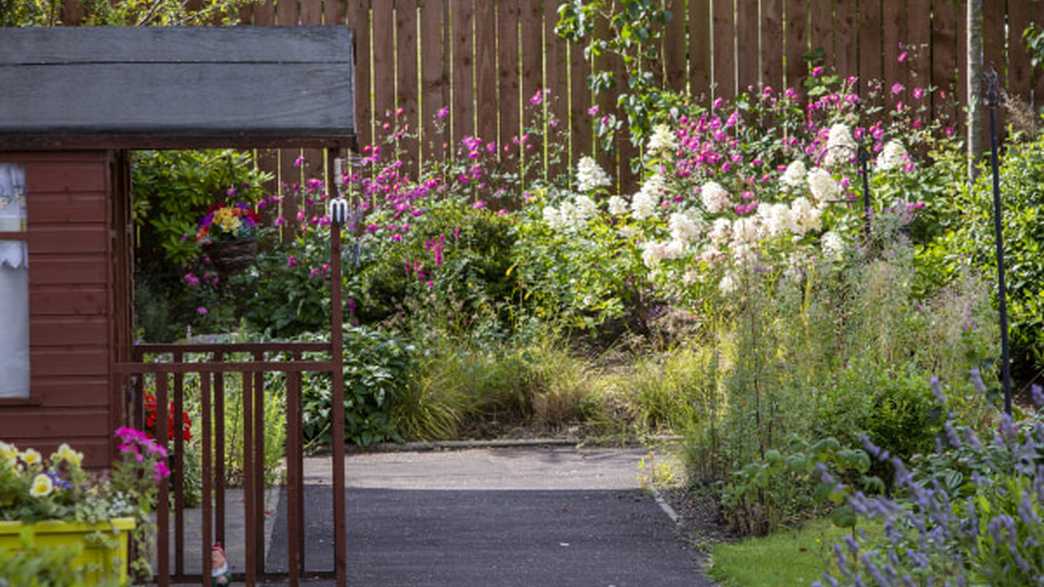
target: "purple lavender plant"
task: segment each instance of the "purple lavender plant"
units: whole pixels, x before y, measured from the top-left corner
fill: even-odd
[[[973,430],[949,418],[937,443],[936,452],[915,462],[912,468],[864,438],[865,450],[879,461],[891,464],[895,474],[896,498],[870,497],[858,491],[851,493],[848,504],[861,517],[882,522],[885,536],[874,541],[859,533],[834,548],[835,564],[812,586],[957,586],[972,585],[1011,586],[1044,585],[1044,528],[1040,522],[1044,507],[1044,420],[1040,411],[1044,395],[1038,387],[1031,393],[1039,409],[1017,421],[1001,416],[991,442],[982,442]],[[946,400],[936,380],[932,383],[937,398],[945,409]],[[821,472],[824,484],[837,482],[825,468]],[[971,377],[977,386],[982,382],[977,373]]]

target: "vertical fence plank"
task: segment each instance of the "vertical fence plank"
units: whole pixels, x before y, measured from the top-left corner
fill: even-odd
[[[666,0],[666,5],[671,15],[671,20],[666,30],[663,44],[664,52],[665,81],[667,86],[675,91],[681,92],[685,90],[687,85],[687,62],[686,58],[687,40],[687,13],[685,0]]]
[[[323,0],[322,24],[327,25],[335,25],[344,21],[343,17],[344,11],[345,0]]]
[[[859,52],[858,74],[860,78],[860,91],[864,99],[868,96],[872,82],[881,78],[883,71],[883,64],[882,7],[881,0],[860,0],[860,10],[858,40]]]
[[[764,85],[771,87],[777,91],[783,88],[784,81],[783,54],[782,48],[784,43],[783,36],[783,0],[762,0],[762,12],[761,29],[762,33],[761,70],[761,80]]]
[[[500,1],[498,8],[497,35],[499,43],[498,72],[498,79],[500,107],[499,139],[502,159],[508,160],[508,168],[513,170],[519,153],[517,145],[512,142],[520,135],[520,105],[519,36],[518,26],[520,15],[520,9],[517,1]]]
[[[596,152],[594,145],[594,124],[601,112],[594,117],[589,113],[594,103],[589,83],[589,77],[591,70],[591,63],[584,57],[582,45],[567,42],[568,54],[568,73],[570,88],[569,98],[570,128],[570,141],[569,145],[571,161],[574,165],[583,156],[593,156]],[[611,176],[615,176],[612,169],[606,170]]]
[[[528,102],[534,94],[544,88],[543,77],[543,0],[522,0],[521,4],[522,74],[523,97],[526,101],[527,109],[532,109]],[[543,142],[530,137],[523,149],[523,164],[527,177],[535,178],[543,174]],[[535,116],[531,114],[523,121],[527,126],[537,124]]]
[[[265,573],[265,536],[264,532],[266,507],[265,500],[265,434],[266,430],[264,389],[265,385],[264,372],[259,371],[253,374],[254,381],[253,390],[255,395],[254,408],[254,426],[255,440],[254,445],[255,455],[254,460],[255,466],[254,470],[247,473],[255,476],[254,490],[255,494],[254,521],[254,531],[260,538],[255,542],[257,572],[259,576]],[[255,352],[253,358],[255,362],[262,363],[265,357],[263,352]]]
[[[202,520],[202,540],[200,550],[200,557],[202,568],[201,574],[204,582],[209,583],[212,569],[211,548],[213,541],[213,496],[212,489],[213,485],[212,464],[213,459],[211,425],[211,372],[200,372],[201,429],[201,484]]]
[[[906,30],[907,32],[906,0],[883,0],[883,21],[884,25],[883,46],[883,75],[889,86],[896,82],[908,86],[908,78],[907,74],[909,63],[901,63],[897,60],[902,50],[901,45],[907,42]],[[890,94],[886,87],[886,94]]]
[[[695,97],[703,96],[705,101],[711,94],[710,84],[711,76],[711,13],[710,0],[688,0],[689,68],[689,91]]]
[[[785,32],[786,78],[785,82],[787,87],[796,89],[800,88],[807,73],[807,66],[805,60],[805,55],[808,49],[807,28],[807,0],[786,0],[785,13],[786,30]]]
[[[930,84],[931,70],[931,18],[932,4],[931,0],[911,0],[907,5],[907,12],[908,34],[907,39],[911,52],[916,58],[909,67],[909,82],[911,87],[927,88]]]
[[[157,501],[157,526],[160,530],[157,534],[157,575],[158,584],[162,587],[169,585],[170,579],[169,552],[169,482],[165,480],[159,483]],[[157,418],[156,423],[156,441],[163,449],[168,449],[168,383],[166,374],[159,373],[155,374]]]
[[[347,0],[346,24],[352,29],[354,36],[356,64],[356,124],[359,144],[365,146],[373,143],[373,127],[371,99],[371,67],[370,0]]]
[[[452,95],[453,105],[450,113],[453,131],[451,144],[459,143],[462,138],[474,135],[473,53],[472,55],[473,0],[451,0],[452,54]]]
[[[738,74],[737,83],[739,91],[745,91],[752,87],[757,87],[759,82],[759,53],[760,33],[759,0],[736,0],[736,32],[738,44],[736,53]]]
[[[983,26],[982,30],[983,40],[983,71],[987,72],[994,68],[999,76],[1000,85],[1002,92],[1006,87],[1006,58],[1005,45],[1006,41],[1005,30],[1005,0],[983,0]],[[983,135],[982,143],[984,150],[988,153],[990,142],[990,135],[988,111],[984,107],[984,121],[982,129]],[[998,135],[1003,141],[1006,118],[1004,108],[997,108],[997,119]],[[982,96],[980,87],[980,98]]]
[[[224,504],[225,488],[225,442],[224,373],[219,372],[214,374],[214,380],[215,397],[214,401],[215,421],[215,470],[214,474],[215,484],[215,541],[225,546],[226,542],[225,527],[225,508]],[[223,362],[223,353],[216,353],[213,360],[218,363]]]
[[[301,442],[300,387],[301,374],[297,372],[287,373],[287,411],[288,433],[285,458],[287,465],[287,494],[288,498],[287,509],[288,564],[289,579],[291,587],[297,587],[302,571],[301,557],[302,549],[299,531],[300,520],[297,507],[302,498],[299,488],[299,482],[303,473],[298,464],[297,456]]]
[[[729,99],[735,96],[737,86],[736,79],[735,38],[736,29],[734,18],[734,5],[733,0],[713,0],[713,64],[714,96]]]
[[[396,115],[399,121],[407,130],[406,135],[399,141],[399,147],[403,153],[404,173],[411,177],[416,177],[420,158],[418,139],[412,137],[419,127],[418,93],[418,75],[417,0],[396,0],[395,12],[396,24],[397,66],[397,102]]]
[[[442,108],[449,106],[449,88],[447,59],[448,51],[445,51],[447,15],[446,0],[424,0],[421,13],[422,108],[422,140],[425,144],[424,160],[441,158],[445,153],[444,144],[449,136],[439,131],[440,126],[445,131],[444,125],[435,119]]]
[[[1008,92],[1029,104],[1031,94],[1032,72],[1029,49],[1023,37],[1023,32],[1031,22],[1035,19],[1039,25],[1044,26],[1044,3],[1039,3],[1035,6],[1030,6],[1030,0],[1008,0],[1009,36],[1008,77]]]
[[[297,25],[323,25],[323,0],[299,0]],[[301,181],[313,177],[322,177],[324,169],[323,160],[323,153],[321,149],[304,149],[300,152],[307,164],[302,170]],[[309,214],[314,213],[305,202],[299,202],[299,206]]]
[[[931,45],[932,80],[931,85],[936,89],[932,94],[932,111],[934,117],[943,117],[952,121],[957,117],[957,112],[950,106],[955,97],[957,78],[957,4],[952,0],[934,0]]]
[[[243,465],[245,540],[245,581],[247,586],[255,586],[257,577],[256,557],[257,545],[257,529],[255,525],[255,512],[257,507],[255,489],[255,477],[253,473],[255,467],[254,434],[254,407],[252,387],[252,375],[248,372],[242,372],[241,377],[241,386],[243,433]]]
[[[615,97],[626,91],[626,78],[617,71],[616,66],[618,59],[615,55],[606,54],[588,61],[579,59],[574,53],[573,74],[575,80],[579,75],[586,76],[592,73],[611,72],[612,86],[590,97],[598,107],[600,116],[618,115]],[[619,152],[617,140],[610,143],[606,140],[599,139],[586,146],[591,154],[597,156],[597,161],[615,182],[618,190],[623,191],[619,181],[620,177],[618,162]],[[601,39],[609,34],[609,24],[600,18],[596,23],[596,34]],[[580,53],[582,48],[574,46],[572,50],[576,53]],[[578,109],[574,99],[574,110]],[[617,132],[627,132],[625,128]]]
[[[499,113],[497,94],[497,49],[496,28],[493,24],[496,18],[496,3],[491,0],[477,0],[475,6],[475,45],[476,65],[475,80],[477,117],[476,134],[486,142],[496,142]]]
[[[963,132],[966,127],[966,117],[962,111],[967,105],[967,16],[966,0],[957,3],[957,16],[956,20],[957,26],[957,93],[959,106],[962,110],[958,116],[958,128]]]
[[[550,95],[548,110],[555,126],[548,129],[548,177],[556,177],[570,166],[568,136],[570,132],[569,119],[569,108],[568,49],[566,41],[555,34],[555,26],[557,22],[557,2],[546,2],[545,6],[544,23],[546,84]],[[581,111],[575,114],[586,116],[585,112]]]
[[[184,575],[184,507],[185,503],[184,490],[184,423],[182,417],[184,410],[184,375],[176,372],[173,377],[174,384],[173,391],[173,428],[172,432],[174,436],[174,464],[172,475],[174,481],[175,499],[175,574],[179,576]],[[183,355],[179,353],[173,353],[173,362],[177,364],[183,362]]]
[[[834,52],[834,0],[812,0],[809,8],[810,16],[810,35],[811,49],[816,52],[821,59],[817,63],[829,69],[837,66],[837,62]]]
[[[844,0],[835,4],[835,23],[834,46],[835,66],[842,77],[858,76],[858,37],[857,33],[858,11],[858,3],[854,0]]]
[[[255,164],[258,168],[272,173],[272,179],[264,185],[265,195],[276,195],[282,193],[280,185],[280,157],[278,149],[259,149],[255,154]],[[275,8],[273,0],[264,0],[252,6],[252,25],[257,26],[275,26]],[[275,214],[284,218],[293,218],[292,213],[288,216],[281,201]],[[289,230],[284,227],[283,231]]]
[[[386,125],[390,124],[390,117],[395,108],[396,62],[394,37],[395,31],[394,2],[390,0],[382,0],[372,3],[372,25],[373,69],[371,74],[374,80],[374,97],[375,143],[388,134]]]

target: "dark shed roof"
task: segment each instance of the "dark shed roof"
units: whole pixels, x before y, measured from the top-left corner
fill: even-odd
[[[0,33],[0,149],[123,148],[184,148],[214,146],[256,147],[273,146],[353,146],[355,135],[354,102],[354,58],[351,31],[339,26],[304,27],[188,27],[168,28],[76,27],[3,29]]]

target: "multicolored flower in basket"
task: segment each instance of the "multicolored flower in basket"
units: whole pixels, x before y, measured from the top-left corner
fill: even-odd
[[[250,204],[241,202],[233,205],[216,205],[209,210],[207,214],[200,219],[196,237],[198,242],[205,242],[242,239],[252,237],[256,232],[258,225],[259,219]]]

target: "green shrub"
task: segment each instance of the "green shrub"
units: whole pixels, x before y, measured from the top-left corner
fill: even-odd
[[[84,584],[85,570],[73,567],[72,562],[80,553],[80,547],[37,547],[32,543],[31,530],[26,528],[21,535],[22,545],[21,550],[0,550],[0,587],[73,587]]]

